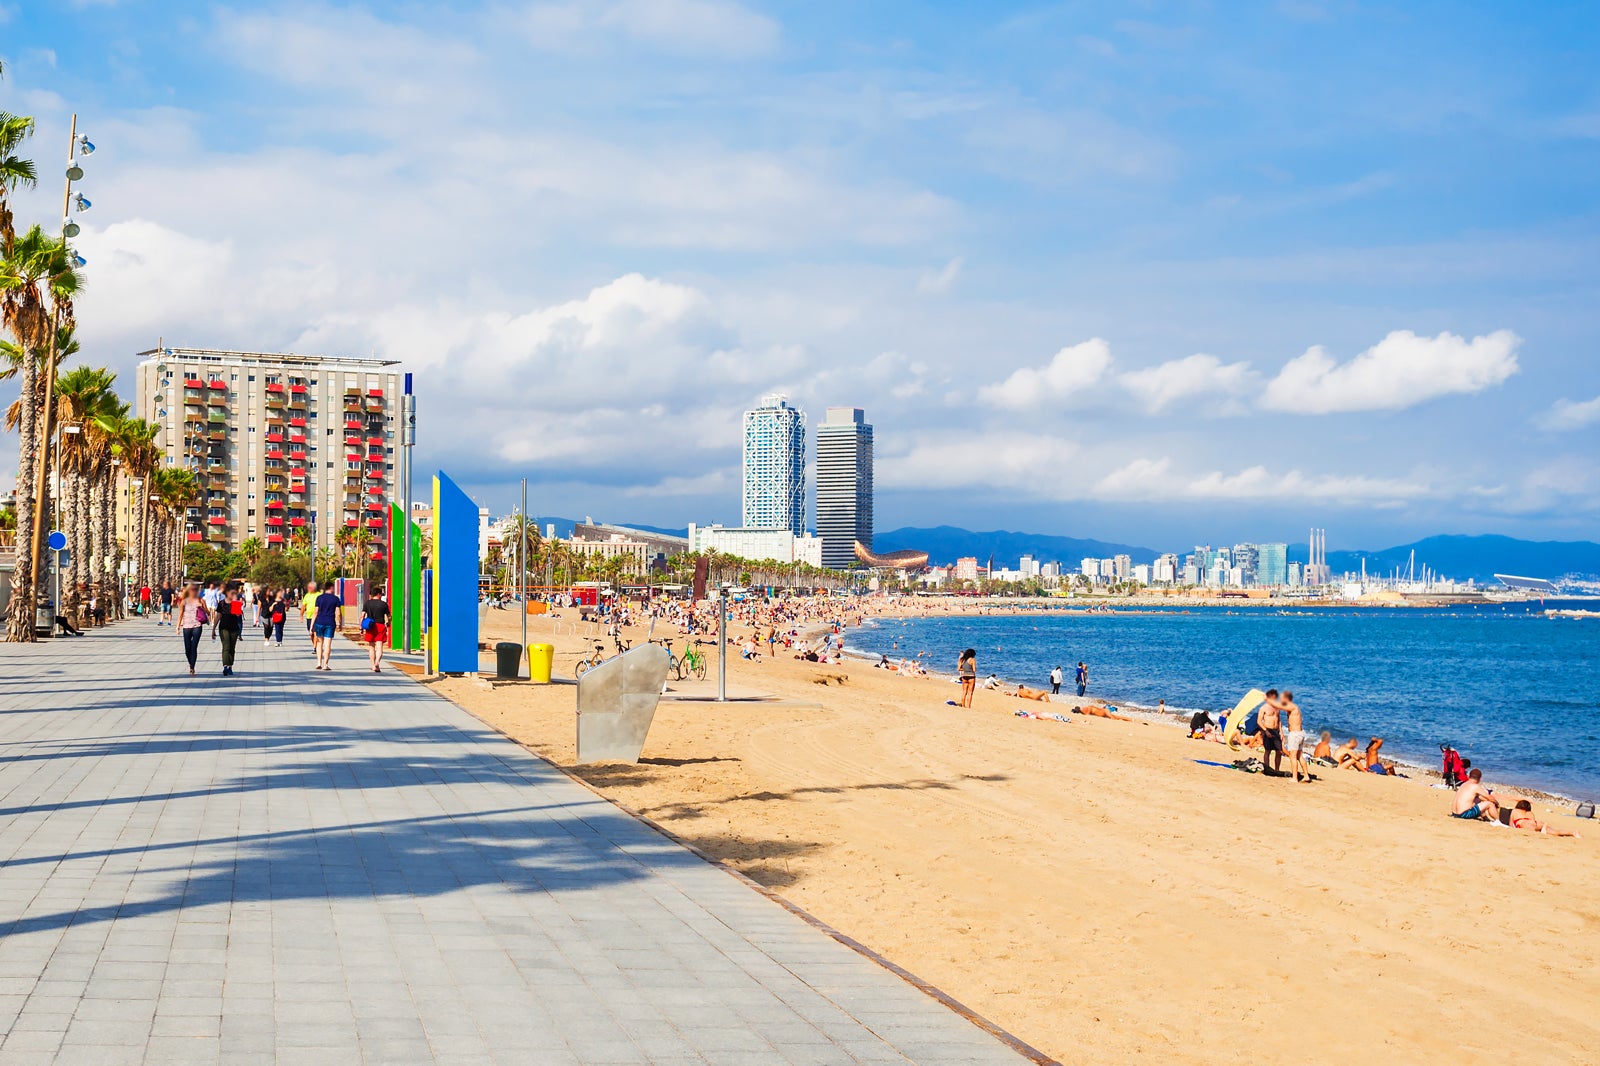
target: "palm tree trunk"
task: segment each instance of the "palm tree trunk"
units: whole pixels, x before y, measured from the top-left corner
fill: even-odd
[[[18,472],[16,479],[16,547],[7,635],[9,642],[34,642],[35,584],[31,562],[34,498],[34,475],[37,458],[37,392],[38,368],[36,355],[24,346],[19,401],[20,405]]]
[[[114,577],[106,562],[111,553],[107,535],[107,488],[115,483],[109,471],[101,470],[95,479],[92,488],[91,549],[93,557],[90,570],[92,586],[98,603],[105,611],[105,618],[116,618],[115,597],[111,593]]]

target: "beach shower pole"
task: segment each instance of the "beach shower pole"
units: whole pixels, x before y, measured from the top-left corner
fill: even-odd
[[[728,592],[725,586],[719,589],[718,601],[719,611],[718,633],[719,655],[718,684],[718,702],[726,702],[727,624]]]
[[[527,654],[527,626],[528,610],[526,578],[527,564],[527,480],[525,476],[521,481],[521,509],[519,515],[520,538],[517,564],[518,572],[519,604],[521,612],[521,640],[523,654]],[[530,658],[530,681],[531,679],[531,656]]]

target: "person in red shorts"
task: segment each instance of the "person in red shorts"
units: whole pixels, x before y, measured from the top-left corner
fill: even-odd
[[[388,640],[388,624],[390,616],[390,606],[375,589],[362,606],[362,639],[367,645],[372,672],[380,672],[384,648]]]

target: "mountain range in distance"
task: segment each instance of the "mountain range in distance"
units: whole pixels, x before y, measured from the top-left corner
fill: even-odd
[[[1391,576],[1397,568],[1404,576],[1415,551],[1416,573],[1420,577],[1424,565],[1445,578],[1491,583],[1495,573],[1552,579],[1569,575],[1600,578],[1600,544],[1589,541],[1531,541],[1496,535],[1439,535],[1380,550],[1329,550],[1327,561],[1332,574],[1360,573],[1364,559],[1369,576]],[[1126,553],[1134,564],[1153,562],[1162,552],[1150,548],[1093,539],[1000,530],[979,532],[951,526],[904,527],[879,533],[874,538],[873,550],[887,552],[907,549],[927,551],[933,564],[942,566],[963,557],[975,557],[985,566],[992,555],[997,566],[1015,567],[1023,554],[1044,562],[1057,561],[1076,569],[1083,557],[1107,558]],[[574,519],[546,517],[537,519],[541,527],[553,523],[557,537],[571,537]],[[686,536],[687,530],[636,523],[617,523],[629,528],[678,537]],[[1304,563],[1310,558],[1306,543],[1288,545],[1288,560]],[[1181,559],[1192,547],[1176,551]]]

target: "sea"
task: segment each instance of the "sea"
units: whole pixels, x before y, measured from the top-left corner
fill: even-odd
[[[1089,696],[1099,702],[1149,708],[1164,699],[1170,712],[1226,711],[1252,687],[1291,689],[1311,731],[1331,730],[1336,744],[1354,736],[1363,748],[1371,735],[1385,738],[1384,755],[1412,765],[1439,769],[1441,743],[1455,747],[1494,782],[1512,783],[1578,798],[1600,799],[1600,619],[1550,619],[1545,609],[1597,609],[1595,600],[1551,600],[1505,604],[1457,605],[1435,608],[1136,608],[1087,613],[1045,608],[1023,614],[871,620],[846,638],[852,652],[920,659],[930,672],[953,675],[958,654],[969,646],[978,651],[979,675],[1046,688],[1050,669],[1059,664],[1067,677],[1062,693],[1076,695],[1070,680],[1080,659],[1090,668]]]

